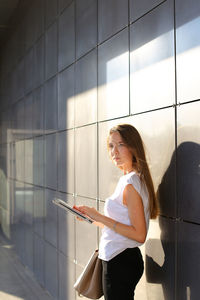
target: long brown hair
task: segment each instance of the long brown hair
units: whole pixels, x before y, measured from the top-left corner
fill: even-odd
[[[147,162],[145,154],[143,142],[141,137],[139,133],[136,129],[136,128],[129,124],[120,124],[110,129],[109,134],[110,135],[115,132],[118,132],[122,138],[124,143],[125,143],[132,153],[133,157],[133,167],[140,176],[141,180],[145,183],[148,191],[149,197],[149,202],[150,216],[153,220],[157,217],[158,213],[158,205],[156,197],[153,183],[149,168]]]

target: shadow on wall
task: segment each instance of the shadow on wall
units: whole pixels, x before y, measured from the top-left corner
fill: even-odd
[[[0,154],[0,226],[7,238],[10,238],[9,218],[8,210],[10,209],[10,204],[7,193],[8,186],[7,173],[7,169],[5,155]]]
[[[161,234],[160,239],[151,239],[147,241],[145,250],[146,254],[146,273],[147,283],[158,284],[162,286],[163,298],[166,300],[179,299],[183,300],[190,299],[199,299],[199,285],[196,279],[200,273],[199,255],[200,251],[200,237],[198,241],[197,231],[199,233],[200,226],[181,221],[184,220],[191,222],[200,223],[200,203],[199,199],[200,191],[200,145],[193,142],[184,142],[177,147],[177,152],[174,152],[169,166],[158,189],[159,201],[160,205],[161,215],[173,217],[174,218],[159,217],[159,223]],[[176,192],[175,188],[176,182],[175,172],[176,158],[177,154],[177,194],[178,198],[176,201]],[[175,259],[176,245],[176,233],[178,229],[177,246],[177,263]],[[175,295],[175,278],[177,276],[177,290],[178,296]],[[177,210],[179,219],[175,220]],[[153,253],[156,258],[150,256],[149,253]],[[159,258],[163,255],[163,259]]]

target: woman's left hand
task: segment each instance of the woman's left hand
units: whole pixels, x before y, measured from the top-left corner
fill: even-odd
[[[76,206],[76,210],[77,209],[81,212],[86,215],[93,220],[98,222],[100,221],[100,217],[101,215],[95,208],[86,206]]]

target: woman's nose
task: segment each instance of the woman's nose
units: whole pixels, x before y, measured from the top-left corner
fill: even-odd
[[[118,149],[115,145],[113,148],[113,154],[117,154],[118,153]]]

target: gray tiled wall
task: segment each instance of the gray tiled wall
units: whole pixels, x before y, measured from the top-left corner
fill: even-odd
[[[143,137],[156,191],[160,201],[160,217],[155,221],[151,221],[146,244],[141,248],[145,262],[145,272],[136,290],[136,300],[182,300],[199,298],[199,282],[200,265],[199,250],[200,222],[199,187],[200,127],[199,123],[200,99],[199,73],[200,67],[200,17],[198,0],[128,0],[52,0],[40,1],[30,1],[30,5],[5,45],[1,50],[0,73],[0,218],[3,231],[13,242],[20,259],[33,272],[40,284],[48,290],[54,299],[65,300],[81,299],[74,293],[73,284],[94,249],[98,244],[100,233],[98,229],[86,223],[77,222],[72,215],[64,212],[52,204],[52,198],[58,197],[71,204],[84,204],[96,207],[102,212],[105,200],[113,191],[121,172],[113,166],[107,154],[106,139],[109,128],[118,123],[127,122],[137,127]]]

